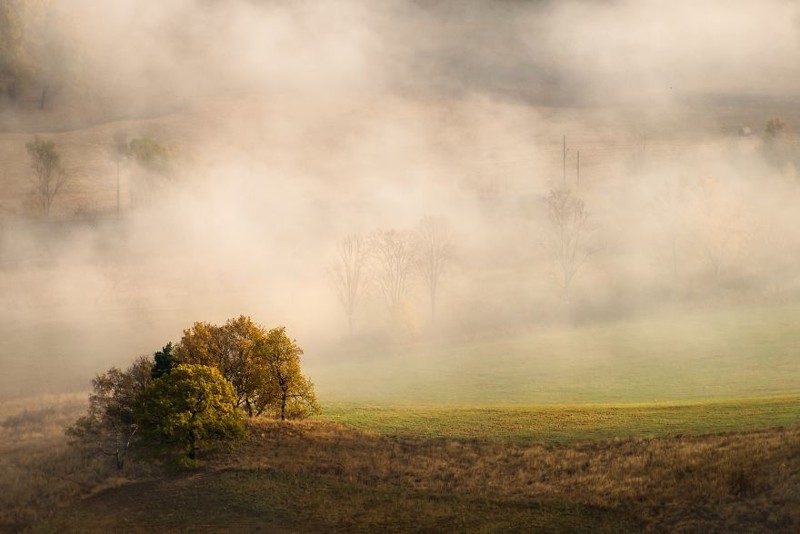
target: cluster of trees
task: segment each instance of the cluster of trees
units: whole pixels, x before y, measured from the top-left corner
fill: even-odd
[[[364,298],[370,294],[382,299],[393,321],[401,318],[409,293],[410,286],[415,283],[421,285],[427,297],[431,322],[435,322],[438,297],[443,283],[456,262],[454,235],[446,219],[427,216],[420,221],[412,231],[379,230],[367,235],[353,234],[346,236],[337,243],[335,256],[329,267],[329,273],[341,307],[346,317],[352,335],[354,317]],[[574,279],[596,250],[588,213],[584,201],[568,189],[554,188],[545,198],[548,225],[544,248],[556,266],[557,283],[564,299],[568,298]]]
[[[673,284],[677,284],[689,254],[705,263],[715,287],[720,287],[726,272],[731,270],[737,260],[746,256],[760,225],[752,218],[740,193],[722,181],[704,176],[693,180],[682,177],[665,183],[661,189],[653,191],[653,200],[649,216],[656,220],[661,234],[652,243],[659,250],[658,259],[668,265]],[[548,223],[547,250],[557,266],[559,284],[566,300],[576,277],[599,248],[584,201],[568,190],[556,188],[550,191],[545,200]],[[763,132],[761,149],[766,161],[781,167],[789,165],[800,167],[800,152],[793,129],[779,117],[768,120]],[[642,173],[644,165],[644,141],[637,138],[634,148],[635,172]],[[764,264],[774,265],[774,258],[769,258]],[[668,257],[660,257],[664,251]]]
[[[269,415],[280,419],[305,417],[320,412],[313,385],[301,372],[300,360],[303,350],[286,334],[284,326],[268,330],[256,324],[249,317],[241,316],[219,325],[198,322],[184,332],[182,340],[176,345],[169,343],[151,357],[140,357],[124,371],[115,367],[94,378],[88,412],[67,431],[78,444],[115,457],[118,469],[122,469],[126,457],[131,450],[149,451],[158,454],[174,454],[194,460],[199,449],[207,442],[234,440],[244,436],[244,416]]]
[[[352,336],[354,317],[365,296],[369,293],[376,294],[384,303],[393,321],[401,317],[412,282],[419,281],[424,287],[428,297],[431,322],[435,321],[437,300],[443,278],[451,268],[455,260],[454,235],[446,219],[427,216],[420,221],[412,231],[391,229],[375,231],[368,235],[351,234],[337,242],[336,253],[329,267],[330,278],[348,322],[349,330]]]
[[[152,137],[144,136],[128,140],[124,134],[116,134],[110,146],[110,155],[116,166],[116,212],[120,214],[120,167],[131,160],[136,163],[140,171],[131,185],[131,205],[146,204],[152,197],[163,177],[168,175],[172,170],[175,152],[174,148],[162,144]],[[34,136],[34,139],[26,144],[26,149],[29,156],[33,172],[32,179],[34,196],[43,216],[49,216],[53,202],[57,194],[67,182],[69,177],[61,163],[61,155],[56,149],[55,142]]]

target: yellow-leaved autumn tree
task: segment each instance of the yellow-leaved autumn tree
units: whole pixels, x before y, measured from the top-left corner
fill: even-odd
[[[285,331],[285,327],[278,327],[269,331],[265,338],[258,340],[255,348],[259,361],[266,366],[264,375],[266,388],[265,393],[270,397],[265,407],[281,419],[303,417],[320,412],[312,382],[303,376],[300,366],[300,357],[303,353],[302,349],[297,345],[296,341],[288,337]]]
[[[302,417],[319,411],[312,383],[302,375],[299,359],[302,351],[295,341],[288,338],[283,327],[268,331],[246,316],[239,316],[220,326],[202,322],[195,323],[192,328],[185,330],[181,341],[174,350],[175,362],[215,366],[234,387],[237,404],[251,417],[267,413],[271,413],[283,419],[287,417]]]

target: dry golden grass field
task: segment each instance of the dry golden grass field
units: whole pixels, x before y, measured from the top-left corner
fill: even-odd
[[[112,457],[86,456],[66,443],[62,428],[79,414],[84,405],[79,395],[4,403],[0,431],[2,458],[0,530],[43,532],[188,532],[192,531],[347,532],[521,531],[556,532],[795,532],[800,524],[800,431],[798,427],[651,438],[623,437],[603,440],[554,442],[543,432],[543,441],[522,440],[493,433],[490,438],[431,438],[364,431],[321,420],[298,422],[256,421],[249,426],[250,437],[232,450],[206,450],[202,467],[184,472],[154,466],[131,460],[121,473],[115,471]],[[564,429],[583,422],[571,420],[565,409]]]

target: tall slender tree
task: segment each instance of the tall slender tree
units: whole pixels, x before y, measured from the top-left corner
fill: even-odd
[[[453,233],[446,219],[429,216],[425,216],[417,226],[415,233],[415,266],[428,292],[431,322],[435,322],[437,298],[442,278],[451,266],[454,258],[453,243]]]
[[[375,282],[392,317],[398,314],[408,291],[414,259],[412,242],[408,233],[395,230],[379,230],[372,235],[370,244],[374,267]]]
[[[278,327],[269,331],[266,336],[257,342],[256,350],[259,355],[259,361],[265,366],[271,397],[270,405],[280,419],[284,420],[288,417],[306,416],[318,413],[319,409],[312,382],[302,375],[300,364],[300,356],[304,353],[295,340],[288,337],[285,331],[285,327]]]
[[[337,246],[336,255],[328,270],[339,301],[343,308],[347,317],[349,332],[352,337],[353,331],[353,319],[365,291],[367,283],[367,249],[365,241],[360,234],[351,234],[342,239]]]
[[[53,141],[41,139],[36,135],[33,141],[27,143],[26,148],[31,160],[31,165],[34,172],[33,180],[35,192],[44,216],[49,216],[52,203],[56,195],[67,181],[67,175],[61,166],[60,158]]]
[[[574,195],[567,189],[552,189],[546,199],[546,203],[550,232],[550,249],[559,267],[559,278],[564,299],[568,299],[572,285],[577,274],[594,251],[588,242],[588,213],[582,200]]]

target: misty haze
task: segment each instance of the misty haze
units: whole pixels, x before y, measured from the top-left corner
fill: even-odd
[[[800,529],[800,217],[800,5],[787,1],[508,0],[394,1],[171,0],[167,2],[0,0],[0,456],[0,530],[86,531],[92,529],[330,531],[718,531],[791,532]],[[135,423],[122,455],[75,445],[75,422],[105,393],[91,380],[116,367],[131,376],[139,363],[156,384],[161,355],[176,347],[175,364],[207,368],[210,356],[191,356],[206,322],[294,347],[304,406],[251,398],[221,366],[219,380],[232,382],[245,428],[234,450],[191,443],[191,462],[144,447],[144,423]],[[170,519],[149,517],[143,510],[187,495],[197,506],[172,502]],[[223,503],[246,493],[236,514]],[[189,482],[199,472],[214,495]],[[275,494],[295,504],[269,504]]]

